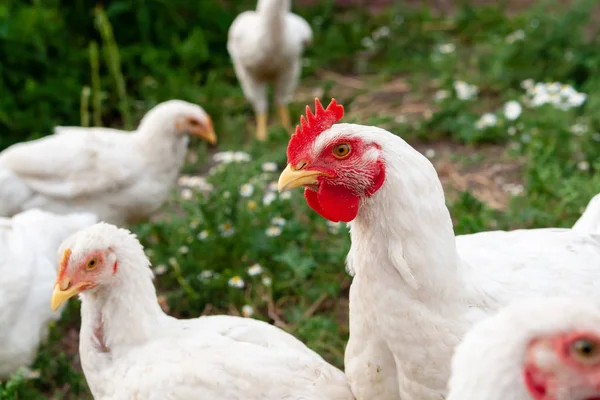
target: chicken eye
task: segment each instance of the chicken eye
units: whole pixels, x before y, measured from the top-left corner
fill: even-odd
[[[198,126],[199,124],[199,123],[196,119],[192,118],[189,120],[189,124],[192,126]]]
[[[341,159],[345,158],[350,154],[351,148],[349,144],[342,144],[335,146],[333,149],[333,154],[335,158]]]
[[[574,341],[571,345],[571,350],[574,356],[583,361],[589,361],[598,357],[599,355],[598,348],[597,344],[593,341],[589,339],[581,339]]]
[[[98,263],[98,259],[95,257],[91,259],[87,262],[86,270],[92,270],[96,267]]]

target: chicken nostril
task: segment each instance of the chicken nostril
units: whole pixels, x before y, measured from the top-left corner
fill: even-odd
[[[70,279],[67,278],[60,282],[60,289],[63,291],[69,289],[70,285],[71,287],[71,283]]]
[[[300,170],[304,169],[307,165],[307,162],[303,160],[304,161],[301,161],[297,164],[295,168],[296,170]]]

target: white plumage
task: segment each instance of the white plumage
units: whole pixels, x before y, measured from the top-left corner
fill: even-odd
[[[48,323],[59,317],[61,313],[53,313],[48,304],[52,291],[52,285],[57,275],[55,259],[56,250],[62,241],[78,230],[95,223],[95,216],[91,214],[74,214],[62,216],[34,209],[20,213],[10,219],[0,217],[0,378],[6,378],[20,368],[29,365],[34,359],[40,342],[46,338],[48,331]]]
[[[241,84],[245,96],[253,105],[257,120],[257,138],[264,141],[267,137],[267,120],[268,104],[266,83],[275,83],[274,96],[279,112],[281,122],[288,130],[292,129],[288,108],[299,80],[302,66],[302,53],[312,40],[312,31],[308,23],[298,15],[291,13],[291,0],[258,0],[256,11],[246,11],[236,17],[229,30],[227,48],[232,59],[237,77]]]
[[[299,150],[301,157],[288,166],[280,178],[280,188],[290,188],[302,183],[319,190],[316,199],[330,212],[335,203],[327,198],[341,191],[337,201],[344,201],[353,191],[361,196],[356,218],[349,223],[352,243],[347,259],[348,269],[355,274],[350,291],[350,339],[346,349],[345,370],[357,399],[402,400],[438,400],[445,395],[453,350],[473,323],[511,301],[535,295],[579,295],[600,298],[600,235],[596,234],[600,204],[591,202],[576,229],[540,229],[487,232],[455,237],[441,183],[430,161],[399,137],[379,128],[349,124],[336,124]],[[364,153],[339,161],[326,150],[351,142],[351,148]],[[381,171],[380,164],[385,165],[383,185],[370,197],[361,190],[372,185],[373,171]],[[296,161],[302,167],[294,170]]]
[[[80,291],[82,322],[80,336],[80,354],[82,366],[91,391],[96,399],[177,399],[236,400],[240,399],[353,400],[345,375],[292,336],[273,326],[257,320],[228,316],[209,316],[181,321],[164,314],[158,304],[149,263],[139,242],[129,231],[101,223],[75,234],[63,243],[59,252],[61,267],[52,300],[54,309]]]
[[[500,310],[497,314],[478,323],[468,332],[456,350],[452,360],[452,375],[449,382],[449,400],[591,400],[600,398],[600,342],[600,309],[597,302],[578,298],[536,298],[529,300],[516,302]],[[529,389],[527,381],[534,383]],[[581,348],[587,351],[581,354]]]
[[[58,127],[55,134],[33,141],[16,144],[0,153],[0,216],[9,216],[26,209],[39,208],[62,214],[75,211],[94,212],[102,220],[118,223],[135,221],[145,219],[159,208],[166,199],[184,162],[188,140],[186,134],[198,135],[213,143],[217,140],[209,116],[197,105],[177,100],[172,100],[158,105],[145,115],[136,131],[126,132],[105,128]]]

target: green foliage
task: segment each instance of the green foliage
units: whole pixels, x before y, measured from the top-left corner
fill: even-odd
[[[200,103],[213,117],[221,148],[239,151],[217,155],[218,162],[210,162],[212,151],[192,140],[197,160],[184,167],[185,177],[158,219],[133,227],[151,258],[162,305],[173,315],[185,318],[209,313],[253,313],[253,317],[279,324],[337,365],[342,365],[347,334],[347,289],[350,279],[344,271],[344,259],[350,245],[347,227],[327,223],[308,208],[300,190],[282,196],[273,189],[278,173],[285,165],[288,134],[281,129],[273,129],[269,143],[248,143],[244,136],[253,115],[239,88],[226,49],[227,30],[237,13],[254,6],[254,0],[235,1],[137,0],[107,2],[104,10],[84,0],[65,1],[7,0],[0,7],[0,149],[18,141],[49,134],[55,125],[82,125],[132,127],[150,107],[174,97]],[[376,15],[336,7],[333,0],[324,0],[311,7],[295,7],[313,26],[315,39],[304,60],[303,82],[318,81],[324,97],[335,96],[347,107],[346,121],[382,126],[410,141],[469,144],[475,153],[479,144],[490,142],[506,146],[508,160],[518,160],[523,165],[524,191],[514,194],[506,211],[491,210],[471,192],[463,192],[449,204],[458,234],[494,229],[572,225],[589,199],[600,190],[600,118],[599,37],[586,34],[593,1],[581,0],[567,9],[548,2],[512,16],[501,7],[460,6],[453,17],[440,16],[428,9],[409,10],[400,5]],[[25,371],[0,384],[0,399],[84,399],[90,397],[76,358],[79,304],[72,301],[32,368],[41,374],[37,379]],[[377,84],[401,75],[412,83],[411,96],[423,100],[433,112],[412,120],[385,110],[358,118],[358,93],[347,94],[333,81],[321,79],[323,69],[350,74],[377,74]],[[583,103],[563,110],[552,104],[535,105],[530,79],[542,83],[556,82],[557,91],[573,90],[588,94]],[[519,101],[521,113],[510,116],[504,109],[508,101]],[[292,104],[293,115],[303,111],[304,104]],[[389,104],[402,104],[406,99],[388,99]]]

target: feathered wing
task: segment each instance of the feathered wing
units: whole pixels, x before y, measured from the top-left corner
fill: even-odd
[[[124,387],[115,387],[113,399],[127,399],[131,398],[184,400],[188,399],[257,400],[261,399],[354,400],[343,373],[316,357],[306,347],[302,350],[276,344],[261,345],[215,333],[201,333],[196,329],[194,334],[177,337],[170,336],[156,339],[138,351],[132,351],[121,365],[128,366],[115,372],[123,376]]]
[[[131,136],[126,134],[117,134],[113,132],[93,133],[84,133],[71,131],[49,136],[35,141],[16,144],[0,153],[0,171],[4,168],[9,170],[33,191],[45,196],[59,198],[72,198],[80,196],[91,196],[98,192],[118,190],[134,181],[137,173],[144,166],[139,154],[131,149]],[[128,153],[126,157],[121,156],[126,152]]]
[[[30,187],[11,170],[2,166],[0,161],[0,216],[8,217],[18,213],[21,209],[21,205],[31,197],[33,193]]]
[[[130,132],[112,128],[102,127],[88,127],[66,126],[56,126],[54,129],[54,135],[58,135],[66,133],[93,134],[129,134],[134,132]]]
[[[60,242],[76,231],[96,222],[96,217],[92,214],[57,215],[39,210],[33,209],[21,213],[10,219],[0,219],[0,296],[0,377],[13,373],[19,368],[28,364],[33,360],[40,341],[44,339],[48,332],[48,322],[59,318],[60,312],[54,314],[48,305],[56,275],[55,255]]]
[[[457,249],[462,262],[460,271],[465,279],[465,296],[477,303],[473,305],[494,309],[517,299],[534,295],[547,296],[559,293],[563,295],[581,295],[599,298],[598,282],[595,278],[600,270],[600,235],[584,233],[571,229],[548,228],[526,230],[485,232],[469,235],[463,235],[456,238]]]
[[[305,19],[293,13],[290,13],[286,15],[287,21],[287,25],[292,33],[293,31],[293,37],[297,37],[302,43],[304,47],[308,46],[312,43],[313,35],[311,27]]]

